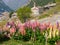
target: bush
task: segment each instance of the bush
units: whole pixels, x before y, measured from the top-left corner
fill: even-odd
[[[38,28],[35,34],[36,34],[36,41],[41,42],[39,43],[44,43],[45,45],[45,36],[43,34],[44,32],[41,33],[41,32]]]
[[[21,21],[22,22],[26,22],[27,19],[31,18],[30,13],[31,15],[31,9],[32,8],[28,7],[24,6],[26,7],[19,8],[17,11],[18,16]]]
[[[26,41],[32,40],[31,39],[31,38],[33,34],[31,33],[33,33],[32,30],[33,29],[28,29],[27,27],[26,31],[26,35],[23,36],[23,40]]]
[[[0,32],[0,42],[7,41],[10,39],[7,35],[8,34],[3,34],[7,32]]]

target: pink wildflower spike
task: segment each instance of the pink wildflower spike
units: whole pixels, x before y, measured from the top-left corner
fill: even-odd
[[[35,28],[35,24],[33,23],[31,23],[31,26],[34,31]]]
[[[28,22],[25,22],[25,27],[29,27],[27,26],[28,24]]]
[[[16,30],[13,26],[11,29],[10,27],[10,34],[11,34],[16,32]]]
[[[36,27],[37,27],[39,23],[36,19],[35,23],[36,21]]]
[[[47,27],[49,27],[51,23],[49,22],[45,25],[47,25]]]
[[[33,26],[36,27],[36,22],[33,22]]]
[[[40,24],[37,20],[37,23],[36,21],[38,27]]]
[[[47,29],[46,25],[44,24],[40,24],[40,26],[39,27],[41,32]]]
[[[28,21],[26,23],[25,21],[25,25],[27,28],[31,28],[31,23],[32,22]]]
[[[59,28],[58,28],[60,32],[60,22],[59,24]]]
[[[20,21],[17,25],[17,28],[20,28],[22,24]]]
[[[43,24],[44,30],[48,29],[47,28],[47,27],[46,23]]]
[[[16,25],[15,24],[14,21],[11,21],[10,24],[12,26]]]
[[[34,21],[33,23],[34,27],[35,28],[39,26],[39,22],[38,21]]]
[[[17,25],[17,27],[18,29],[21,25],[19,22]]]
[[[59,27],[59,22],[56,23],[57,27],[58,29]]]
[[[29,25],[29,20],[26,25],[29,29],[30,26]]]
[[[60,26],[58,29],[60,33]]]
[[[19,32],[23,35],[25,35],[25,26],[24,28],[25,24],[21,24],[20,29],[19,27]]]
[[[41,28],[42,31],[44,28],[44,26],[42,24],[40,28]]]

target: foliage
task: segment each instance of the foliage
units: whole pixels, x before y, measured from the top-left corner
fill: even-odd
[[[51,13],[52,15],[57,13],[60,12],[60,0],[55,0],[56,4],[56,6],[48,10],[47,12],[50,16]]]
[[[20,33],[16,32],[15,33],[12,37],[12,39],[17,40],[22,40],[23,37]]]
[[[43,45],[43,43],[35,42],[34,43],[31,41],[26,42],[24,41],[20,41],[12,40],[8,40],[10,41],[6,41],[2,43],[0,43],[0,45],[34,45],[32,44],[37,45]]]
[[[23,40],[26,41],[32,40],[31,39],[31,38],[33,34],[31,33],[33,33],[32,30],[33,29],[28,29],[27,27],[26,31],[26,35],[23,36]]]
[[[30,8],[25,6],[26,7],[19,8],[17,11],[18,16],[21,21],[24,22],[28,19],[30,18],[31,10]]]
[[[11,18],[13,13],[14,12],[10,12],[9,17]]]
[[[45,18],[51,16],[48,14],[41,14],[43,15],[39,16],[39,19]]]
[[[60,3],[60,0],[54,0],[57,2],[55,3]]]
[[[0,43],[4,41],[8,41],[10,39],[7,35],[6,37],[6,34],[3,34],[5,33],[0,31]],[[6,31],[6,33],[7,33],[7,32]]]
[[[56,42],[60,40],[60,36],[54,36],[56,37],[48,38],[48,43],[49,41],[50,45],[55,45]]]
[[[44,43],[45,45],[45,39],[44,35],[39,31],[41,30],[37,30],[36,33],[36,40],[41,43]],[[43,31],[43,33],[44,33],[44,32]]]

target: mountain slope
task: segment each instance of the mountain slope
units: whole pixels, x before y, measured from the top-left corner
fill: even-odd
[[[30,1],[28,0],[3,0],[4,3],[11,8],[11,9],[16,10],[19,8],[20,8],[25,5]]]
[[[0,0],[0,12],[9,11],[15,10],[14,11],[18,9],[19,8],[20,8],[25,5],[30,1],[28,0]]]
[[[60,0],[55,0],[56,2],[56,6],[53,8],[47,11],[48,14],[52,14],[60,12]]]
[[[46,5],[46,4],[55,2],[55,0],[31,0],[30,4],[28,6],[32,7],[33,5],[33,1],[37,4],[35,5],[41,6]]]
[[[2,0],[0,0],[0,13],[6,11],[12,11],[12,9],[11,9],[6,5],[5,4]]]

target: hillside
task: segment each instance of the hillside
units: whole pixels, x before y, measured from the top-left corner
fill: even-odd
[[[57,2],[55,3],[60,3],[60,0],[54,0]]]
[[[25,5],[30,1],[28,0],[0,0],[0,13],[6,11],[12,11],[13,10],[14,11],[18,9],[19,8],[20,8]]]
[[[52,3],[56,1],[54,0],[31,0],[30,4],[28,6],[32,7],[33,5],[33,1],[37,4],[35,5],[41,6],[49,4],[47,3]]]
[[[5,4],[2,0],[0,0],[0,12],[8,11],[12,11],[13,10],[6,5]]]
[[[60,12],[60,0],[55,0],[56,2],[56,7],[53,8],[47,11],[48,14],[52,14]]]
[[[55,0],[56,4],[56,6],[52,8],[48,9],[50,10],[45,11],[45,15],[43,12],[42,16],[39,16],[39,19],[43,18],[52,17],[54,14],[54,16],[58,14],[60,11],[60,0]]]

